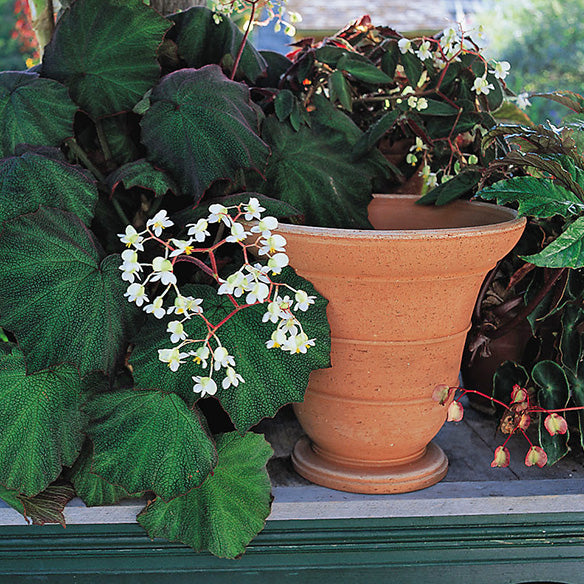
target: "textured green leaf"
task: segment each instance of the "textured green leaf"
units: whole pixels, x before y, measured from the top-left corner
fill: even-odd
[[[101,394],[92,399],[85,408],[91,419],[88,434],[94,444],[92,470],[108,482],[120,486],[130,493],[152,491],[167,501],[184,494],[200,485],[215,466],[217,459],[215,445],[202,426],[197,408],[190,411],[178,395],[155,391],[126,390]]]
[[[64,83],[69,89],[73,100],[94,118],[130,110],[157,81],[160,74],[156,51],[171,23],[139,0],[77,0],[64,13],[57,25],[51,41],[45,49],[42,67],[43,75]]]
[[[370,84],[379,85],[389,84],[393,82],[393,78],[389,76],[376,66],[370,62],[365,61],[361,58],[354,57],[352,53],[346,52],[337,63],[337,69],[348,73],[357,80]]]
[[[231,72],[233,64],[236,58],[243,40],[243,34],[231,19],[224,16],[218,24],[214,20],[214,12],[202,6],[197,6],[170,16],[175,25],[168,35],[177,43],[179,54],[186,62],[188,67],[199,68],[210,64],[223,65]],[[243,76],[252,82],[265,73],[267,65],[263,56],[247,41],[238,68],[238,77]]]
[[[93,447],[90,441],[86,441],[82,451],[75,464],[71,470],[70,479],[73,484],[76,493],[88,507],[94,506],[111,505],[116,503],[125,498],[133,497],[125,489],[107,482],[100,476],[92,472]]]
[[[348,111],[352,111],[352,100],[350,87],[342,71],[336,70],[329,76],[328,83],[329,93],[331,102],[334,103],[337,101]]]
[[[522,257],[526,261],[542,267],[549,267],[556,268],[567,267],[576,269],[584,266],[584,217],[580,217],[571,224],[553,241],[537,254]]]
[[[250,101],[248,87],[227,78],[218,66],[209,65],[198,70],[188,69],[175,72],[165,77],[153,91],[151,97],[152,105],[142,120],[143,140],[148,150],[150,160],[171,171],[185,194],[192,194],[196,203],[213,182],[220,179],[231,179],[237,170],[250,168],[263,170],[270,150],[258,135],[259,128],[258,111]]]
[[[63,140],[73,135],[73,121],[77,107],[71,100],[65,87],[53,80],[40,78],[38,74],[29,72],[0,72],[0,110],[3,114],[0,118],[0,158],[14,154],[16,146],[24,143],[34,145],[59,146]]]
[[[285,120],[289,117],[293,110],[294,104],[296,99],[293,93],[289,90],[281,90],[276,96],[274,100],[274,107],[276,115],[281,122]]]
[[[584,213],[584,203],[573,193],[551,179],[530,177],[516,177],[498,182],[480,191],[478,196],[486,200],[495,200],[502,205],[514,202],[518,203],[518,214],[523,215],[528,215],[536,217],[550,217],[557,215],[568,217]]]
[[[121,261],[119,256],[109,256],[104,259],[102,250],[92,234],[75,215],[58,210],[42,208],[35,213],[21,216],[5,224],[0,237],[0,326],[14,333],[25,354],[28,371],[36,371],[66,361],[76,364],[83,375],[95,369],[111,371],[124,349],[124,342],[135,310],[123,297],[127,285],[121,280],[119,268]]]
[[[14,218],[22,214],[36,211],[42,205],[54,207],[74,213],[88,226],[91,221],[98,196],[97,185],[91,174],[80,167],[69,164],[65,161],[32,152],[6,158],[0,160],[0,221]]]
[[[243,554],[247,545],[263,528],[271,506],[271,485],[265,466],[273,451],[261,435],[249,433],[243,437],[234,432],[217,437],[217,446],[219,461],[214,473],[199,488],[166,504],[158,498],[137,516],[137,521],[148,533],[150,537],[163,537],[171,541],[180,541],[198,551],[207,550],[219,557],[234,558]]]
[[[544,408],[550,410],[560,409],[566,406],[569,399],[569,384],[563,369],[556,363],[552,361],[539,361],[532,370],[532,378],[539,388],[537,396],[539,405]],[[545,450],[548,457],[548,466],[556,463],[568,453],[568,433],[551,436],[544,425],[545,414],[541,414],[539,422],[539,434],[541,447]]]
[[[137,137],[140,135],[139,121],[140,117],[132,113],[123,113],[118,115],[104,118],[99,121],[102,127],[107,144],[111,152],[112,159],[121,165],[140,158],[141,155]]]
[[[217,330],[217,334],[225,347],[235,359],[235,369],[246,380],[235,388],[224,389],[220,386],[224,376],[219,372],[214,374],[218,388],[217,396],[238,430],[245,431],[265,417],[272,417],[284,404],[302,401],[311,370],[329,366],[330,335],[326,314],[326,300],[319,296],[312,285],[295,274],[290,267],[282,272],[282,277],[277,279],[318,298],[306,313],[299,313],[299,319],[308,337],[316,339],[314,347],[309,348],[306,354],[292,355],[276,349],[267,349],[265,343],[269,340],[276,325],[262,322],[262,317],[266,310],[266,304],[252,306],[238,312]],[[209,371],[188,360],[175,372],[158,360],[158,350],[171,347],[166,330],[168,320],[173,319],[172,315],[160,320],[151,318],[139,333],[130,361],[133,369],[136,386],[140,388],[155,388],[178,393],[188,403],[193,403],[198,396],[194,394],[192,376],[209,375]],[[203,299],[203,306],[206,316],[212,323],[217,324],[233,311],[233,306],[227,298],[217,295],[214,289],[206,286],[194,286],[181,289],[184,294]],[[205,339],[207,330],[201,318],[194,318],[184,323],[185,330],[191,339]]]
[[[261,189],[266,195],[284,200],[301,211],[310,225],[319,226],[353,228],[370,228],[367,218],[367,206],[371,199],[371,181],[373,170],[366,162],[352,162],[352,146],[341,132],[325,129],[319,131],[303,126],[297,132],[285,124],[279,123],[273,116],[264,121],[262,136],[273,150],[266,172],[267,181]]]
[[[401,113],[401,110],[391,110],[384,114],[375,124],[371,125],[355,144],[353,151],[354,156],[358,159],[362,157],[375,147],[379,141],[388,131],[392,129]]]
[[[122,166],[112,173],[106,178],[106,182],[113,193],[121,182],[126,190],[136,187],[152,191],[158,197],[164,196],[169,190],[176,194],[179,194],[179,188],[171,177],[163,171],[154,167],[153,165],[144,159],[140,159],[126,164]]]
[[[22,514],[27,520],[31,520],[34,525],[54,524],[58,523],[65,527],[65,519],[63,513],[65,505],[75,496],[75,492],[70,484],[60,481],[49,486],[44,491],[33,497],[28,497],[19,493],[0,486],[0,498]]]
[[[36,495],[48,487],[59,475],[63,466],[69,466],[73,464],[82,446],[85,417],[81,411],[83,398],[78,371],[73,366],[64,365],[27,375],[22,353],[15,349],[11,353],[0,356],[0,425],[2,429],[0,440],[0,484],[28,496]]]

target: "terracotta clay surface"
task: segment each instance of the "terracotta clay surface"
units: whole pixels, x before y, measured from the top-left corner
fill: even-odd
[[[366,493],[397,493],[424,488],[440,480],[447,473],[447,458],[437,446],[427,446],[445,421],[446,409],[431,399],[433,388],[440,383],[456,385],[465,340],[478,290],[487,272],[514,247],[524,228],[525,220],[516,218],[514,211],[487,204],[460,202],[440,209],[416,206],[414,195],[379,195],[370,206],[370,219],[376,230],[346,230],[282,225],[291,265],[329,300],[328,313],[332,333],[331,368],[312,372],[304,403],[295,405],[295,411],[311,442],[300,440],[292,458],[298,473],[318,484],[336,489]]]

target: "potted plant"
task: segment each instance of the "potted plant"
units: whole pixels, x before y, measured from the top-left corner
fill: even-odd
[[[1,150],[0,310],[4,440],[0,458],[1,497],[36,521],[62,520],[61,507],[76,492],[89,505],[113,503],[122,497],[150,493],[150,501],[137,520],[151,536],[162,536],[223,557],[236,557],[262,527],[270,509],[270,484],[264,467],[271,450],[262,437],[248,430],[286,403],[302,401],[310,372],[329,366],[329,335],[325,298],[306,280],[292,231],[284,237],[274,231],[280,216],[371,238],[368,210],[374,179],[392,169],[374,149],[355,159],[352,152],[364,132],[324,98],[316,111],[302,105],[301,94],[277,86],[290,75],[290,61],[278,55],[256,52],[230,20],[200,6],[165,19],[140,0],[77,0],[63,12],[38,69],[0,74],[0,99],[3,104]],[[463,233],[498,232],[505,241],[495,257],[512,245],[523,225],[511,211],[479,207],[479,216],[463,219]],[[218,429],[204,407],[210,395],[219,400],[235,430]],[[445,413],[421,387],[436,424]],[[430,239],[456,240],[449,229]],[[370,217],[379,224],[381,201]],[[442,273],[442,257],[433,272]],[[263,263],[251,258],[255,248]]]

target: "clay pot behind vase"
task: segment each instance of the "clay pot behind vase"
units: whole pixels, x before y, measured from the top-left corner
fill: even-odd
[[[283,226],[281,232],[286,238],[291,265],[329,300],[328,313],[332,333],[331,368],[312,372],[304,403],[295,405],[296,415],[310,439],[304,438],[296,446],[292,460],[298,472],[315,483],[341,490],[368,493],[393,493],[419,489],[435,483],[445,475],[448,463],[442,450],[430,443],[444,422],[446,409],[431,399],[432,390],[438,383],[457,384],[463,347],[476,297],[485,274],[515,245],[526,221],[516,218],[513,211],[486,204],[462,202],[440,209],[415,206],[416,197],[401,195],[379,195],[370,206],[370,220],[377,230],[369,231]]]

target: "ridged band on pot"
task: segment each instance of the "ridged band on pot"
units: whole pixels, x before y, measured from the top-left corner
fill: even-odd
[[[426,448],[444,422],[446,409],[431,399],[433,387],[441,383],[456,385],[464,344],[478,290],[486,274],[517,243],[526,222],[512,210],[483,203],[457,202],[441,209],[415,206],[416,197],[405,195],[379,195],[370,206],[370,219],[376,230],[346,230],[283,225],[279,232],[285,237],[291,265],[329,300],[328,313],[332,336],[331,354],[332,368],[312,372],[304,403],[294,406],[300,422],[313,444],[308,448],[305,441],[297,446],[292,460],[300,474],[324,486],[355,492],[401,492],[426,487],[444,477],[448,464],[442,451]]]

